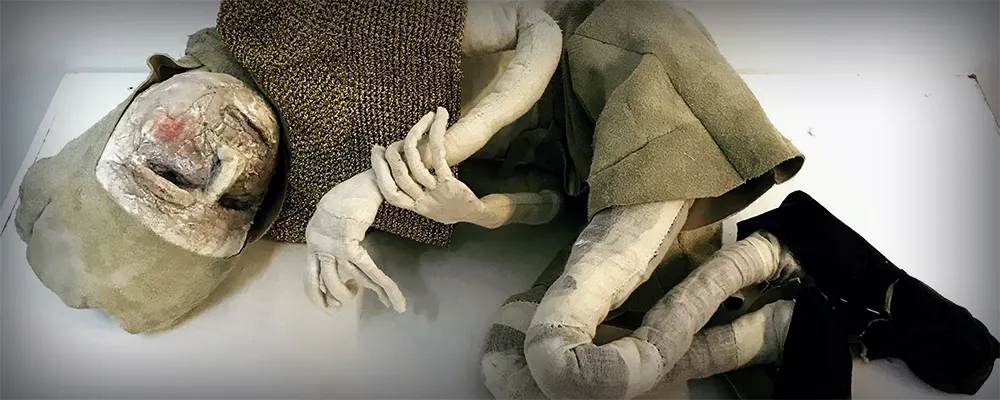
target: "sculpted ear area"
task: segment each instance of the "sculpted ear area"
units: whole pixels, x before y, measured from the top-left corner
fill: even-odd
[[[32,234],[34,225],[40,216],[51,201],[51,193],[46,186],[44,180],[38,178],[40,168],[46,163],[47,159],[43,159],[38,161],[28,169],[24,177],[23,183],[19,186],[19,204],[15,212],[15,227],[22,241],[28,243]]]

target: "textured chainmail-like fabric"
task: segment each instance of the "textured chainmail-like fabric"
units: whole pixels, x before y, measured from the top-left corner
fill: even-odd
[[[268,233],[272,239],[289,242],[305,243],[305,228],[322,196],[337,184],[371,167],[370,152],[373,145],[387,145],[402,138],[422,116],[440,106],[449,110],[452,124],[459,114],[461,77],[460,50],[467,7],[467,0],[373,0],[351,1],[323,0],[222,0],[218,19],[218,31],[239,62],[245,66],[261,89],[281,114],[290,153],[287,197],[278,218]],[[385,203],[376,217],[374,228],[431,245],[446,246],[450,241],[452,228]]]

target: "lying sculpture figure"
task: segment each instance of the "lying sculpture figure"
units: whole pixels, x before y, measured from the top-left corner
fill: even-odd
[[[586,195],[588,223],[565,258],[557,279],[511,299],[501,313],[502,332],[492,331],[482,365],[487,384],[497,397],[632,398],[665,382],[700,377],[781,360],[795,302],[777,301],[726,325],[701,330],[719,305],[742,288],[766,282],[779,283],[801,271],[796,253],[769,231],[753,232],[736,244],[717,253],[658,301],[631,335],[597,346],[594,342],[597,327],[649,277],[676,243],[681,231],[710,226],[747,206],[774,184],[789,180],[801,167],[803,158],[770,124],[748,88],[717,51],[707,30],[689,12],[663,1],[606,1],[602,2],[546,2],[540,10],[522,2],[502,3],[478,13],[471,7],[467,27],[492,26],[498,51],[509,49],[517,31],[516,54],[495,84],[449,128],[447,111],[440,109],[417,122],[404,140],[372,149],[372,170],[354,176],[324,195],[307,229],[309,294],[320,307],[336,307],[353,298],[361,287],[374,290],[385,305],[404,311],[405,299],[394,283],[373,263],[360,243],[382,201],[444,223],[467,222],[490,228],[513,223],[540,224],[550,221],[567,201]],[[477,193],[449,172],[451,166],[469,159],[498,160],[497,178],[516,180],[521,172],[524,192]],[[557,65],[551,56],[523,57],[533,49],[557,48],[559,25],[564,47]],[[994,345],[982,353],[991,370],[996,354],[995,340],[986,333],[974,341]],[[978,373],[970,386],[978,389],[985,377]],[[819,273],[812,261],[804,267],[809,274]],[[800,313],[813,318],[826,307]],[[835,395],[847,395],[840,380]],[[560,175],[555,179],[536,178],[544,173]],[[842,375],[845,358],[836,358]],[[548,86],[527,85],[544,79]]]
[[[523,331],[524,355],[530,374],[521,376],[547,397],[632,397],[650,390],[673,366],[704,322],[690,315],[690,327],[674,313],[655,313],[648,317],[662,331],[650,330],[597,347],[593,343],[596,327],[654,272],[681,232],[715,224],[749,204],[773,185],[791,178],[802,165],[802,157],[769,122],[749,89],[721,56],[703,27],[691,14],[665,1],[551,2],[540,8],[521,2],[491,3],[492,7],[469,7],[465,43],[494,43],[493,51],[517,50],[496,79],[485,84],[451,127],[447,110],[439,109],[418,121],[404,140],[372,149],[372,169],[342,182],[323,197],[307,228],[309,294],[320,307],[336,307],[352,299],[362,287],[373,290],[385,305],[403,312],[406,301],[397,286],[373,263],[361,243],[383,201],[443,223],[466,222],[492,228],[513,223],[541,224],[550,221],[566,203],[586,196],[589,222],[575,244],[556,283],[540,299]],[[454,164],[495,160],[497,180],[521,181],[522,191],[478,194],[449,172]],[[744,275],[734,269],[719,269],[700,283],[720,290],[702,300],[714,310],[727,297],[743,287],[770,278],[775,271]],[[604,361],[620,357],[629,380],[613,383]],[[480,40],[470,27],[489,27],[494,31]],[[499,385],[491,387],[498,396],[520,396]],[[779,318],[790,313],[788,304],[775,308]],[[484,373],[507,369],[506,359]]]
[[[662,1],[547,2],[543,4],[469,2],[461,53],[496,61],[501,73],[474,84],[461,110],[438,109],[416,122],[403,140],[370,147],[371,169],[351,177],[322,196],[306,229],[309,296],[322,307],[336,307],[353,298],[361,287],[374,290],[386,305],[405,311],[405,298],[393,282],[371,260],[360,243],[386,202],[444,224],[467,222],[492,228],[513,223],[543,224],[574,202],[587,199],[587,224],[564,261],[557,261],[559,276],[523,304],[505,307],[501,320],[525,333],[521,351],[511,335],[515,353],[485,354],[487,383],[500,396],[543,395],[547,397],[634,396],[649,390],[671,374],[687,377],[776,360],[790,324],[791,302],[777,302],[726,327],[702,329],[712,309],[739,288],[763,281],[779,282],[798,265],[808,272],[810,263],[788,261],[783,234],[770,227],[715,255],[666,296],[632,335],[595,347],[595,330],[672,253],[690,251],[677,245],[685,232],[717,228],[720,220],[742,209],[773,185],[791,178],[802,165],[802,156],[772,127],[750,91],[719,54],[705,28],[689,12]],[[115,110],[53,157],[39,161],[27,171],[15,225],[28,246],[28,260],[42,282],[71,307],[105,309],[130,333],[167,329],[191,313],[219,285],[245,248],[267,232],[286,203],[289,160],[309,156],[290,144],[285,122],[294,114],[275,106],[275,94],[257,85],[261,79],[234,59],[213,28],[193,34],[184,58],[151,57],[151,77]],[[453,165],[496,165],[495,174],[512,189],[484,194],[454,176]],[[695,356],[724,357],[726,362],[708,360],[708,369],[687,368]],[[522,368],[519,379],[495,379],[510,368]],[[697,351],[727,345],[727,352],[706,355]],[[707,235],[697,246],[711,246],[717,236]],[[484,56],[506,51],[514,54],[492,58]],[[469,63],[473,76],[481,66]]]

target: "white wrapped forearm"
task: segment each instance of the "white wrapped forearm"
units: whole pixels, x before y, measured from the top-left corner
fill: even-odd
[[[527,330],[525,352],[527,364],[541,391],[550,398],[631,398],[648,391],[661,381],[687,351],[693,338],[727,297],[740,289],[778,276],[780,250],[776,239],[756,234],[722,249],[672,290],[648,312],[643,325],[630,336],[601,346],[594,345],[593,340],[597,326],[610,310],[619,305],[631,291],[647,278],[658,248],[663,243],[672,243],[675,235],[670,227],[684,225],[685,203],[660,203],[610,209],[599,213],[581,235],[574,247],[564,273],[548,290]]]
[[[515,54],[491,91],[449,129],[444,141],[448,165],[455,165],[468,158],[483,147],[497,131],[523,115],[536,103],[543,93],[556,69],[562,52],[562,34],[557,23],[547,14],[535,5],[519,2],[474,1],[469,3],[466,26],[462,48],[465,54],[491,53],[515,49]],[[424,153],[425,161],[430,162],[428,154]]]
[[[306,226],[307,255],[306,260],[308,268],[305,277],[306,292],[312,302],[323,309],[334,309],[354,297],[360,288],[373,289],[385,305],[403,313],[405,309],[405,299],[396,284],[378,268],[361,246],[361,241],[374,220],[377,211],[382,201],[372,170],[367,170],[337,185],[319,200],[315,213]]]
[[[558,25],[540,9],[519,4],[499,4],[492,2],[471,2],[462,48],[463,52],[499,51],[515,45],[515,57],[492,91],[450,129],[443,145],[446,150],[448,165],[455,165],[480,149],[502,127],[524,114],[541,96],[557,66],[561,54],[562,38]],[[359,286],[373,289],[385,303],[399,312],[405,311],[405,301],[395,284],[379,270],[360,243],[375,217],[371,209],[377,210],[384,198],[375,171],[370,169],[342,183],[326,194],[307,226],[306,239],[308,246],[306,289],[311,299],[322,308],[335,308],[354,297],[356,292],[350,288]],[[496,21],[495,26],[483,21],[491,18]],[[493,37],[495,41],[482,41],[483,37]],[[515,29],[502,29],[510,25]],[[358,285],[346,286],[352,282]]]
[[[524,114],[540,98],[556,68],[561,54],[562,38],[558,24],[540,8],[519,2],[500,3],[489,1],[470,2],[462,46],[463,53],[468,55],[496,52],[514,49],[515,53],[509,65],[489,94],[484,97],[464,116],[448,129],[444,137],[444,152],[448,165],[456,165],[481,149],[500,128],[509,124]],[[383,201],[373,170],[366,170],[349,181],[363,180],[364,189],[379,201]],[[426,164],[432,165],[434,161],[427,146],[421,146],[420,151]],[[351,184],[345,180],[341,185]],[[338,194],[351,191],[341,190]]]
[[[373,146],[371,161],[381,193],[390,204],[411,211],[438,222],[448,224],[463,222],[471,222],[485,227],[494,228],[507,224],[518,223],[537,225],[549,222],[558,213],[562,200],[558,193],[552,190],[542,190],[536,193],[528,192],[490,194],[481,199],[464,183],[456,178],[447,164],[444,149],[445,125],[448,119],[448,111],[440,107],[436,113],[430,113],[414,126],[402,143],[411,150],[406,156],[399,153],[399,141],[386,148]],[[428,139],[432,165],[429,169],[417,152],[417,143],[429,128],[430,134]],[[531,175],[526,175],[522,178],[529,182]]]
[[[554,192],[499,194],[477,199],[468,188],[452,176],[449,167],[463,161],[482,148],[500,128],[513,122],[527,112],[541,96],[556,68],[561,54],[562,38],[557,24],[540,8],[519,2],[471,2],[469,6],[462,48],[465,55],[498,52],[515,48],[515,54],[498,80],[465,115],[445,131],[448,115],[447,110],[439,108],[436,113],[430,113],[416,124],[404,140],[391,144],[386,148],[375,146],[372,151],[372,163],[381,192],[391,205],[412,211],[441,223],[469,222],[488,227],[497,227],[511,223],[541,224],[549,221],[558,212],[561,201]],[[430,141],[421,141],[422,136],[430,128]],[[431,175],[429,165],[438,176]]]
[[[537,193],[514,193],[492,194],[485,196],[481,199],[484,205],[483,212],[472,218],[469,222],[489,228],[495,228],[510,224],[518,224],[539,225],[551,221],[559,212],[562,202],[561,196],[557,192],[550,190],[544,190]]]

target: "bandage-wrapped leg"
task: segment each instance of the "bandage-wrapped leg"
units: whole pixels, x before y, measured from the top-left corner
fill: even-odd
[[[688,380],[705,378],[749,366],[780,362],[795,303],[791,300],[778,300],[739,318],[731,323],[703,329],[694,336],[689,348],[654,388],[667,386]]]
[[[648,391],[661,381],[687,351],[695,335],[728,296],[742,288],[767,280],[778,279],[788,268],[779,267],[781,253],[777,239],[756,234],[722,249],[674,288],[647,313],[642,326],[629,336],[598,347],[593,342],[597,327],[611,309],[618,307],[635,288],[647,278],[663,252],[660,246],[674,242],[679,227],[684,223],[689,202],[666,202],[614,208],[599,212],[582,233],[575,244],[564,272],[546,292],[526,332],[525,353],[527,364],[540,390],[549,398],[631,398]]]
[[[777,362],[780,358],[794,303],[786,300],[780,300],[766,306],[731,323],[701,330],[691,338],[691,345],[664,377],[655,384],[654,390],[692,379],[698,379],[738,369],[749,365]],[[482,363],[485,384],[495,397],[503,399],[546,398],[529,370],[524,354],[525,333],[548,286],[543,283],[537,283],[531,290],[509,297],[501,308],[499,317],[487,334]],[[589,368],[609,372],[621,364],[612,362],[600,366],[600,360],[590,360]],[[562,266],[552,265],[547,273]]]

